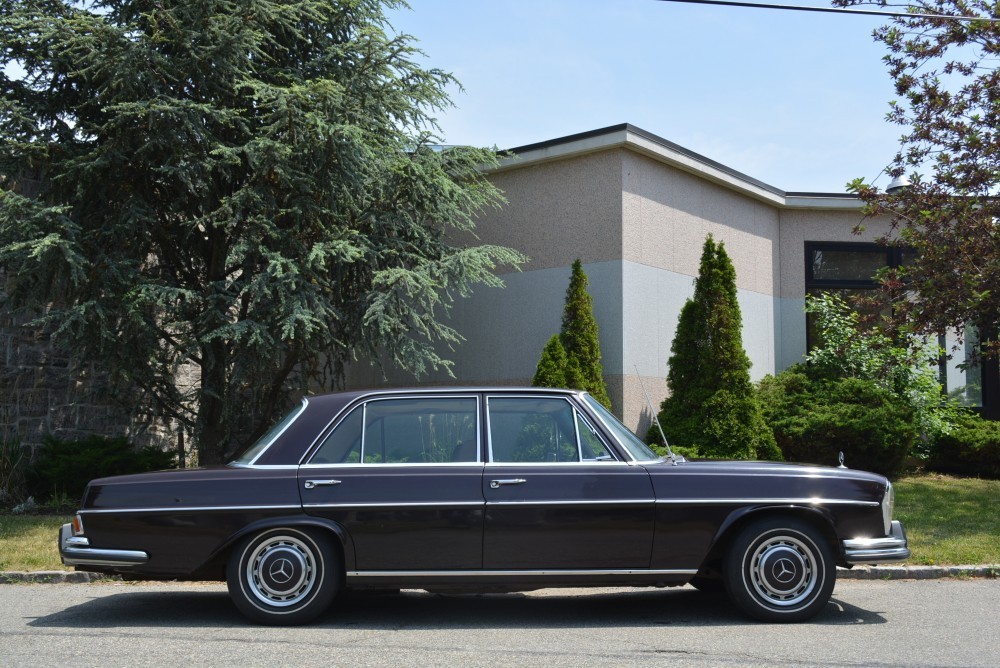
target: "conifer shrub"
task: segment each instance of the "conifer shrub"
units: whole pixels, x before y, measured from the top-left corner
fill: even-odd
[[[543,350],[532,382],[532,386],[577,389],[585,390],[603,405],[610,409],[611,405],[604,380],[598,326],[593,313],[593,301],[587,290],[589,281],[578,258],[572,265],[570,282],[567,289],[560,333],[550,339]]]
[[[154,447],[148,447],[136,450],[125,438],[108,438],[94,435],[81,440],[62,440],[48,436],[39,449],[27,475],[28,492],[40,503],[56,497],[73,500],[80,499],[88,482],[95,478],[166,469],[175,466],[174,454]]]
[[[953,430],[937,439],[927,462],[928,469],[939,472],[995,478],[1000,478],[1000,422],[985,420],[977,415],[970,413],[960,420]]]
[[[722,242],[717,244],[710,234],[705,241],[693,297],[688,299],[681,311],[671,350],[667,379],[670,395],[662,402],[659,420],[670,444],[695,449],[701,456],[754,459],[780,459],[780,453],[764,420],[749,373],[751,364],[742,344],[742,319],[737,299],[735,270]],[[662,439],[654,424],[647,434],[647,442],[662,446]]]
[[[565,351],[560,341],[560,337],[557,333],[550,338],[543,350],[532,381],[532,386],[537,387],[565,388],[569,387],[566,376],[567,359]]]
[[[872,380],[847,377],[825,377],[801,365],[796,365],[778,375],[765,377],[759,385],[760,400],[766,422],[772,429],[777,444],[787,461],[825,465],[837,465],[839,452],[844,452],[846,466],[893,476],[899,472],[913,444],[917,433],[913,420],[913,408],[895,394]]]

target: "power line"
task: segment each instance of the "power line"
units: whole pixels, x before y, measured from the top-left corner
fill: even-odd
[[[823,7],[776,4],[735,0],[657,0],[661,2],[729,6],[797,11],[833,13],[905,18],[929,18],[954,21],[971,21],[1000,22],[1000,18],[988,17],[928,14],[922,13],[900,12],[846,8]]]

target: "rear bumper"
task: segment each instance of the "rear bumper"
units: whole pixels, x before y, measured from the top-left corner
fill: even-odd
[[[911,553],[908,547],[905,530],[900,521],[892,521],[889,536],[878,538],[866,538],[848,539],[843,541],[844,554],[846,563],[850,565],[888,563],[905,561],[909,558]]]
[[[90,547],[88,538],[81,536],[73,536],[72,525],[67,523],[61,527],[59,537],[59,548],[62,561],[67,566],[90,566],[112,568],[124,568],[140,565],[148,561],[148,555],[145,551],[129,550],[103,549]]]

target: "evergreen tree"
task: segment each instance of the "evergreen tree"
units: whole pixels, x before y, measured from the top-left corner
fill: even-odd
[[[662,402],[659,419],[670,444],[696,449],[700,455],[747,458],[781,458],[772,434],[764,422],[749,373],[751,363],[743,348],[741,337],[742,321],[737,298],[735,270],[722,243],[716,244],[710,234],[704,245],[693,297],[688,299],[681,311],[672,347],[667,379],[670,395]],[[650,442],[658,443],[662,440],[654,425],[647,437]]]
[[[582,267],[582,262],[578,259],[573,263],[570,281],[567,291],[560,335],[560,339],[567,358],[566,373],[567,387],[586,390],[598,401],[610,409],[611,405],[603,377],[598,328],[593,312],[592,299],[587,291],[588,279]]]
[[[450,104],[445,89],[455,81],[448,73],[422,67],[410,36],[389,34],[382,3],[377,0],[100,0],[79,2],[10,0],[0,11],[0,252],[10,304],[24,311],[45,314],[35,322],[52,328],[56,342],[104,369],[161,415],[185,424],[195,435],[202,465],[222,462],[240,446],[236,434],[255,436],[309,383],[335,383],[349,361],[385,353],[393,363],[416,374],[450,365],[436,353],[435,342],[457,343],[459,334],[439,320],[454,294],[465,295],[475,284],[498,285],[495,266],[520,264],[524,257],[508,248],[453,243],[470,238],[476,213],[503,200],[479,169],[497,163],[494,151],[466,148],[437,151],[433,113]],[[178,384],[178,369],[192,369],[194,382]]]
[[[532,380],[532,386],[537,387],[564,388],[568,387],[566,375],[567,361],[566,355],[558,334],[551,337],[544,348],[536,369],[536,372]]]

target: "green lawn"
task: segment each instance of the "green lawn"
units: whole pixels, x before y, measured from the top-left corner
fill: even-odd
[[[59,527],[69,521],[71,517],[57,516],[13,515],[3,514],[0,518],[0,571],[27,571],[64,569],[60,559],[57,546]]]
[[[1000,564],[1000,481],[962,478],[934,475],[923,475],[904,478],[895,482],[896,498],[895,518],[904,522],[913,554],[909,564],[934,565]],[[62,516],[0,515],[0,571],[62,570],[56,544],[59,526],[71,518]]]
[[[896,495],[895,518],[902,521],[906,529],[912,554],[909,564],[934,565],[1000,564],[1000,481],[952,477],[939,475],[923,475],[899,479],[894,484]]]

